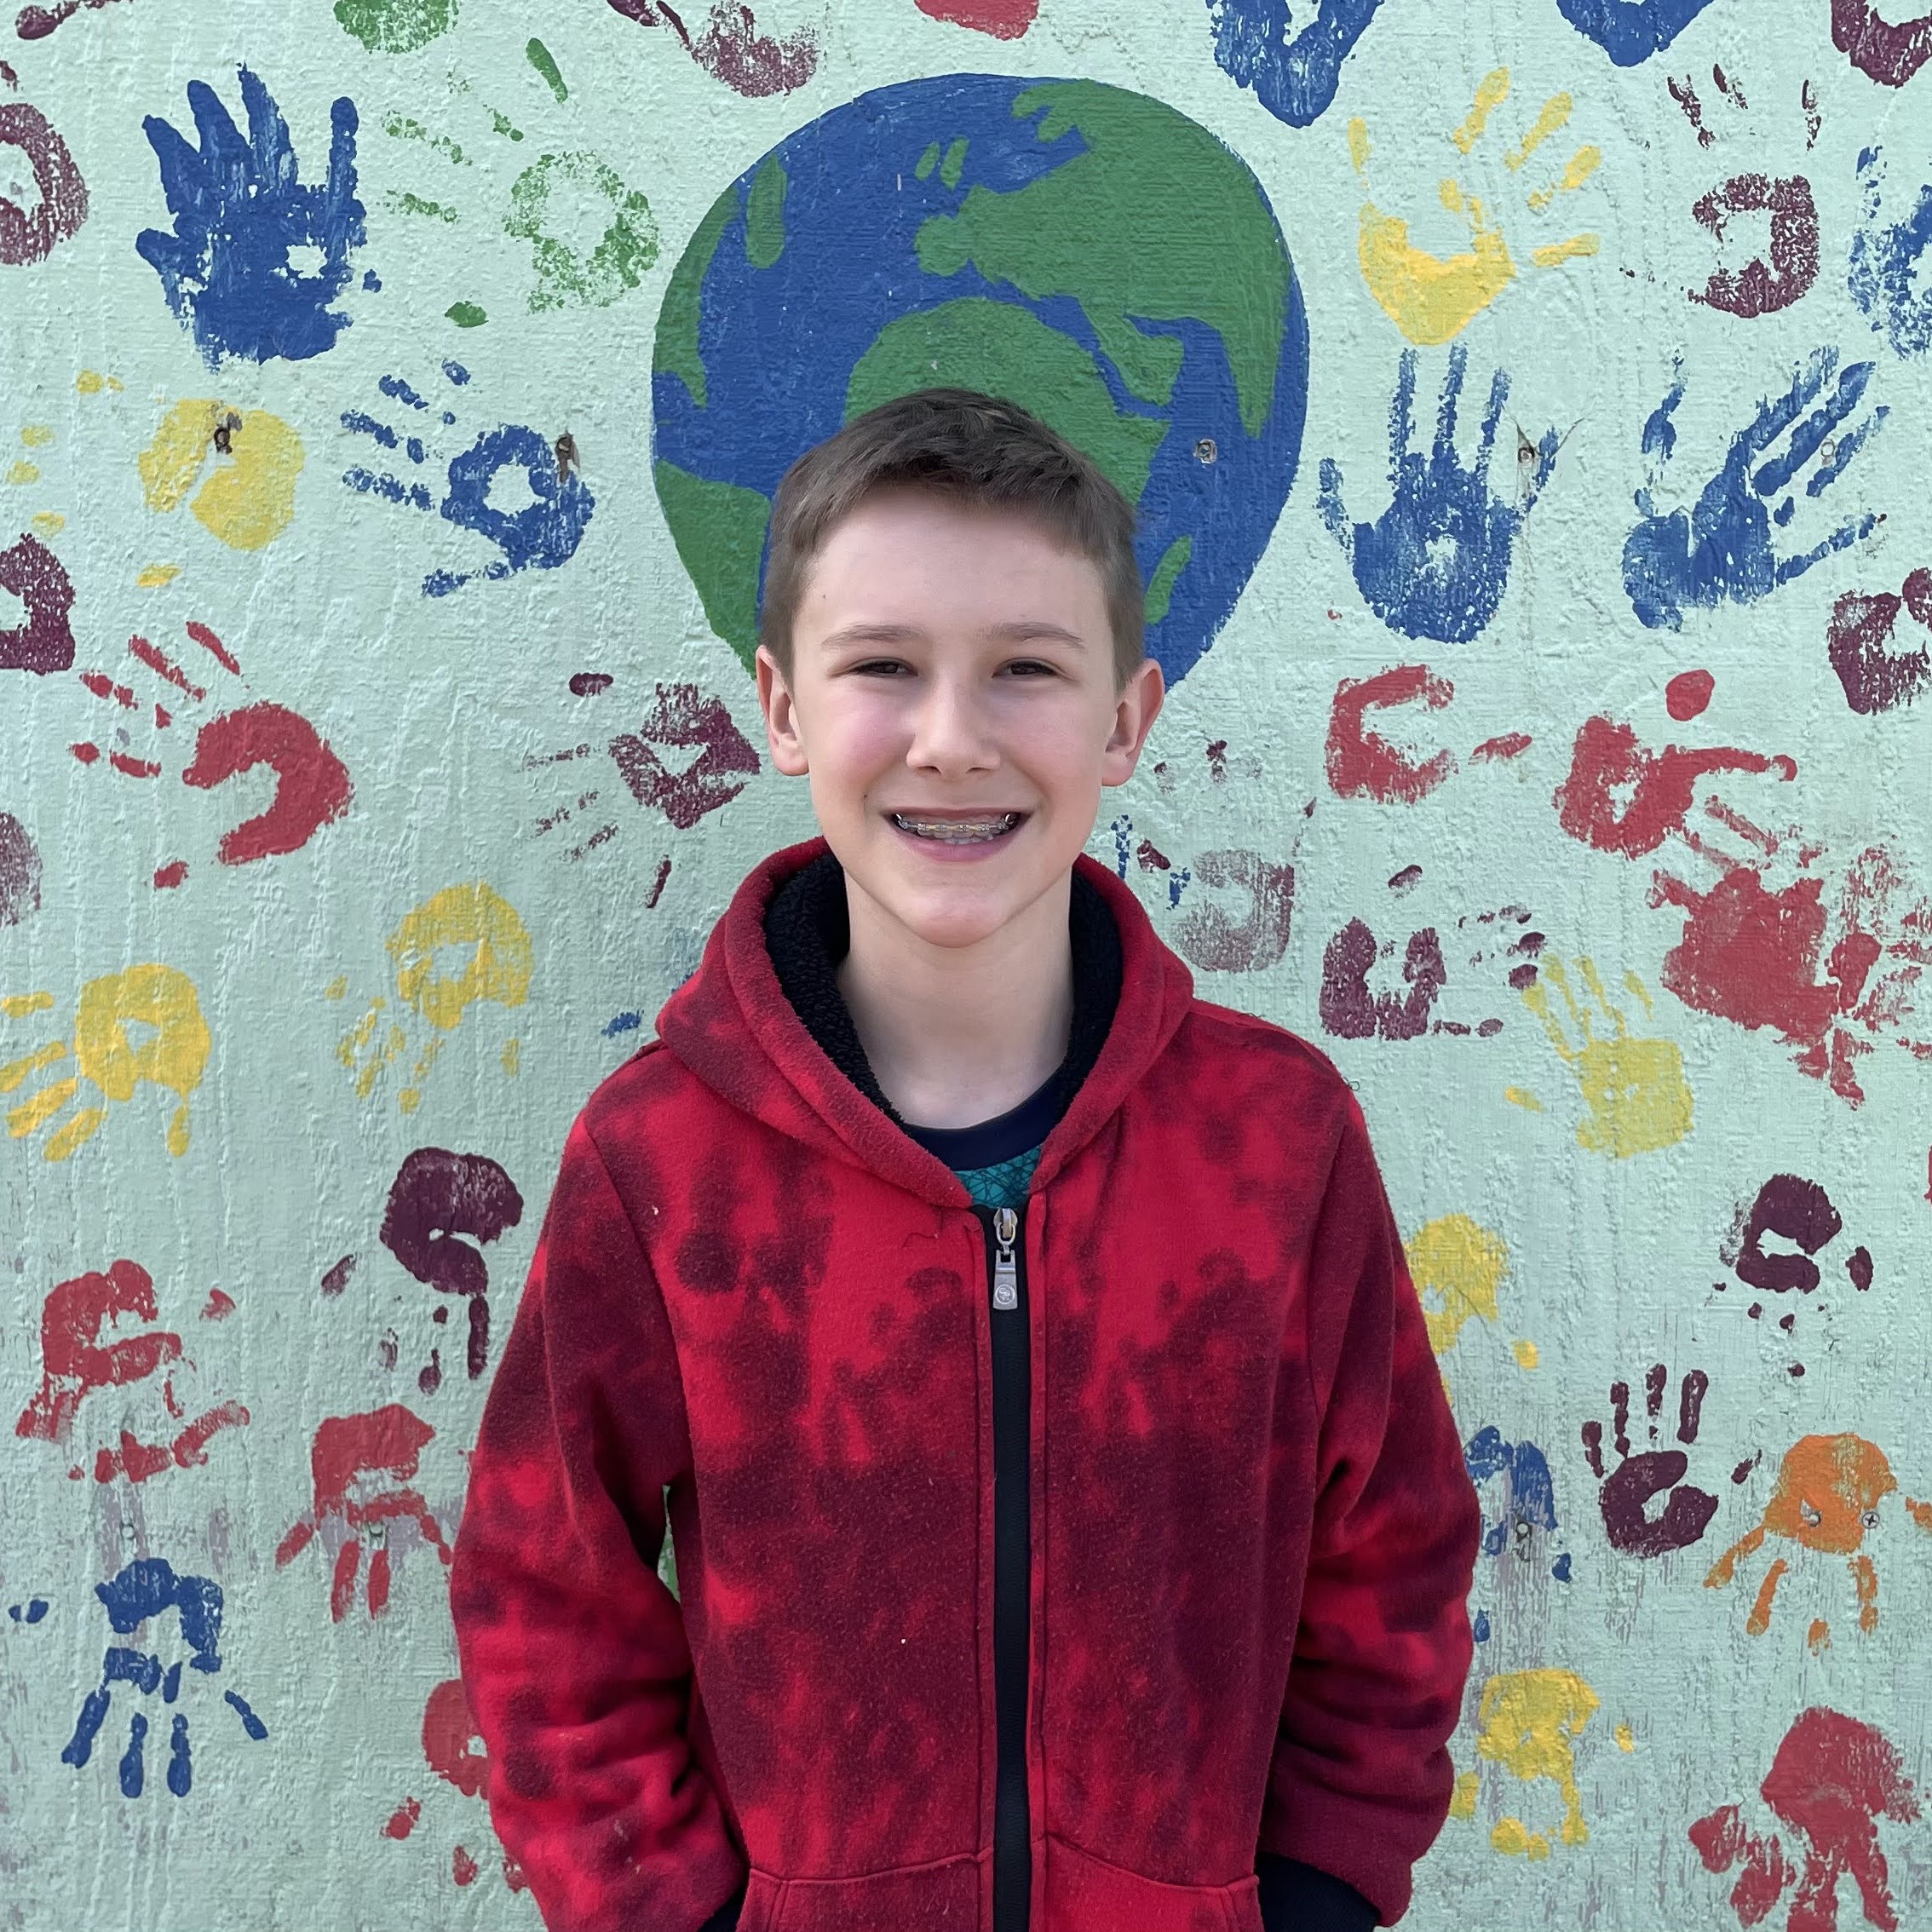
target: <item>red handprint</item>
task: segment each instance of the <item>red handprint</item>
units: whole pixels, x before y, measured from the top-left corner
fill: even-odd
[[[342,816],[354,796],[348,773],[341,760],[306,719],[273,702],[256,702],[219,712],[199,727],[190,761],[180,774],[183,784],[208,791],[256,766],[267,763],[277,775],[276,794],[266,809],[221,835],[216,854],[220,864],[236,865],[298,850],[324,825]],[[193,705],[206,704],[210,695],[176,661],[138,635],[129,641],[129,654]],[[82,674],[82,681],[96,697],[129,713],[143,708],[133,688],[96,670]],[[144,780],[160,776],[161,760],[111,748],[105,754],[108,767],[124,777]],[[239,680],[242,668],[208,626],[191,622],[185,627],[191,640],[214,658],[221,670]],[[187,876],[187,862],[176,860],[156,871],[156,887],[176,886]],[[152,728],[157,734],[171,729],[175,718],[166,703],[152,699]],[[84,740],[71,746],[74,757],[93,766],[104,756],[101,745]],[[157,738],[152,749],[159,751],[170,741]],[[115,735],[125,744],[124,729]]]
[[[1932,907],[1884,846],[1868,846],[1850,863],[1840,882],[1835,906],[1825,903],[1823,878],[1811,870],[1826,848],[1800,842],[1795,833],[1773,835],[1712,802],[1706,811],[1745,841],[1747,853],[1723,852],[1699,835],[1686,834],[1685,843],[1721,868],[1716,883],[1702,889],[1666,871],[1655,874],[1648,902],[1683,909],[1683,934],[1663,962],[1662,983],[1688,1005],[1752,1030],[1769,1026],[1797,1049],[1796,1065],[1855,1107],[1865,1098],[1854,1064],[1887,1032],[1915,1053],[1932,1048],[1900,1031],[1912,1014],[1915,987],[1932,955]],[[1789,883],[1771,889],[1763,874],[1791,847]]]
[[[1785,755],[1766,756],[1728,747],[1690,750],[1671,745],[1654,753],[1639,743],[1632,726],[1601,716],[1587,718],[1575,738],[1570,774],[1553,796],[1562,831],[1600,851],[1635,858],[1658,849],[1671,834],[1682,832],[1700,779],[1716,772],[1775,773],[1786,782],[1797,777],[1796,762]],[[1627,786],[1630,796],[1619,805],[1619,794]]]
[[[1837,1932],[1838,1879],[1849,1876],[1857,1888],[1864,1919],[1882,1932],[1897,1932],[1900,1922],[1889,1884],[1889,1869],[1877,1829],[1880,1821],[1914,1822],[1921,1810],[1898,1748],[1877,1728],[1824,1706],[1803,1711],[1780,1743],[1760,1791],[1767,1805],[1803,1843],[1803,1869],[1795,1869],[1775,1831],[1763,1837],[1746,1827],[1739,1805],[1726,1804],[1691,1825],[1688,1832],[1707,1871],[1722,1873],[1743,1862],[1729,1900],[1741,1925],[1762,1923],[1795,1882],[1796,1889],[1786,1922],[1787,1932]]]
[[[1383,803],[1413,803],[1436,789],[1458,769],[1457,756],[1448,747],[1440,747],[1425,757],[1390,742],[1366,726],[1369,711],[1395,709],[1418,703],[1433,710],[1446,708],[1454,698],[1452,683],[1419,664],[1394,667],[1363,680],[1343,678],[1334,696],[1325,750],[1325,769],[1331,788],[1341,796],[1366,796]],[[1515,732],[1484,739],[1468,753],[1471,762],[1504,760],[1520,756],[1533,741],[1528,734]]]
[[[1664,985],[1688,1005],[1751,1030],[1769,1026],[1797,1049],[1797,1065],[1855,1106],[1864,1099],[1853,1065],[1881,1035],[1929,1056],[1932,1044],[1906,1033],[1917,984],[1932,952],[1932,906],[1885,846],[1866,847],[1839,875],[1835,905],[1826,905],[1824,877],[1813,870],[1827,848],[1794,831],[1772,834],[1716,798],[1705,798],[1702,817],[1734,835],[1738,847],[1722,849],[1705,825],[1689,824],[1700,780],[1720,770],[1795,779],[1797,768],[1791,758],[1729,748],[1647,750],[1630,725],[1601,716],[1587,719],[1576,739],[1570,774],[1554,796],[1561,829],[1596,849],[1633,859],[1656,851],[1670,839],[1718,871],[1715,882],[1703,886],[1667,870],[1655,872],[1648,901],[1683,910],[1684,933],[1665,962]],[[1710,700],[1713,680],[1698,672],[1672,679],[1668,693],[1672,716],[1697,716]]]
[[[469,1708],[460,1677],[440,1682],[430,1692],[423,1719],[422,1742],[425,1760],[435,1774],[469,1797],[488,1797],[491,1767]],[[382,1828],[382,1835],[398,1841],[408,1839],[421,1819],[423,1803],[412,1796],[405,1797]],[[478,1862],[460,1843],[451,1852],[452,1880],[459,1888],[472,1883],[479,1872]],[[511,1892],[526,1890],[528,1885],[520,1868],[506,1851],[503,1855],[503,1877]]]
[[[434,1436],[434,1429],[400,1405],[391,1404],[367,1412],[325,1419],[317,1429],[312,1450],[313,1502],[310,1511],[293,1525],[276,1550],[276,1566],[283,1567],[309,1544],[323,1525],[336,1521],[346,1534],[336,1557],[331,1588],[331,1619],[341,1622],[353,1601],[365,1532],[374,1532],[365,1599],[371,1619],[384,1613],[392,1581],[385,1525],[397,1520],[413,1522],[447,1567],[454,1555],[421,1493],[405,1483],[417,1474],[421,1452]],[[364,1478],[397,1478],[397,1487],[364,1482]]]
[[[170,1415],[179,1421],[187,1415],[173,1389],[172,1366],[186,1360],[178,1332],[158,1330],[104,1342],[101,1334],[126,1318],[149,1324],[158,1321],[158,1307],[151,1276],[139,1264],[120,1258],[104,1273],[90,1272],[57,1285],[46,1297],[41,1321],[43,1368],[40,1387],[15,1421],[16,1436],[64,1443],[69,1440],[81,1402],[95,1390],[136,1383],[164,1371],[161,1394]],[[125,1426],[119,1430],[117,1446],[99,1448],[95,1459],[94,1478],[104,1485],[118,1475],[139,1483],[170,1468],[205,1464],[207,1442],[221,1429],[246,1425],[250,1414],[239,1401],[226,1401],[206,1410],[164,1443],[144,1443]],[[83,1472],[78,1464],[68,1474],[78,1479]]]

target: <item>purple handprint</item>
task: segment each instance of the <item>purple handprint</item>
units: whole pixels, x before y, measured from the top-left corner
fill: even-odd
[[[1626,1555],[1650,1558],[1684,1548],[1701,1538],[1717,1509],[1717,1497],[1683,1481],[1689,1463],[1682,1449],[1632,1451],[1629,1429],[1630,1390],[1627,1383],[1618,1381],[1610,1389],[1619,1466],[1606,1477],[1602,1449],[1603,1425],[1595,1418],[1584,1423],[1581,1434],[1590,1469],[1602,1483],[1598,1500],[1611,1547]],[[1684,1376],[1681,1383],[1677,1440],[1687,1446],[1695,1443],[1709,1377],[1695,1368]],[[1655,1443],[1668,1371],[1659,1363],[1647,1371],[1645,1380],[1649,1439]],[[1668,1501],[1654,1519],[1647,1514],[1648,1504],[1668,1491]]]
[[[1310,126],[1331,104],[1337,90],[1341,65],[1364,34],[1383,0],[1318,0],[1314,19],[1291,37],[1292,20],[1289,0],[1208,0],[1215,32],[1215,59],[1222,69],[1243,87],[1251,88],[1262,105],[1280,121],[1295,127]]]
[[[1433,449],[1427,456],[1411,449],[1417,359],[1414,350],[1403,352],[1391,413],[1390,506],[1375,523],[1351,524],[1343,504],[1342,473],[1332,458],[1322,461],[1318,504],[1325,523],[1348,555],[1362,596],[1387,624],[1407,637],[1462,643],[1479,635],[1494,614],[1506,585],[1515,539],[1554,466],[1559,442],[1553,428],[1533,446],[1519,434],[1517,488],[1512,501],[1492,493],[1488,468],[1511,379],[1500,369],[1494,375],[1475,463],[1464,467],[1454,446],[1457,412],[1468,354],[1459,343],[1452,350]]]
[[[328,305],[342,292],[351,273],[350,250],[365,241],[365,209],[356,196],[356,109],[347,96],[333,101],[329,172],[323,184],[301,186],[288,125],[260,78],[244,66],[238,70],[250,130],[245,141],[220,98],[205,82],[189,81],[187,91],[201,143],[196,148],[170,124],[154,115],[144,119],[174,221],[173,232],[147,229],[136,237],[136,250],[159,273],[170,308],[193,332],[210,367],[226,354],[264,362],[273,358],[305,360],[330,350],[350,318]],[[317,273],[299,273],[290,261],[295,249],[314,249],[321,257]]]
[[[1671,390],[1646,423],[1641,447],[1651,464],[1651,480],[1635,493],[1642,519],[1629,534],[1623,555],[1625,587],[1639,619],[1648,628],[1681,629],[1685,608],[1755,601],[1871,532],[1880,519],[1872,512],[1839,527],[1807,551],[1781,559],[1773,551],[1771,526],[1787,526],[1795,512],[1796,497],[1786,491],[1813,457],[1820,459],[1805,485],[1806,496],[1816,498],[1837,479],[1889,412],[1883,404],[1843,434],[1837,432],[1863,396],[1875,365],[1868,361],[1844,368],[1833,394],[1811,409],[1839,365],[1837,351],[1827,346],[1817,351],[1784,396],[1762,403],[1754,419],[1734,435],[1724,460],[1690,510],[1657,511],[1653,490],[1676,449],[1674,416],[1686,390],[1680,368]],[[1788,430],[1789,445],[1777,456],[1764,453]]]
[[[218,1644],[224,1602],[220,1585],[206,1577],[176,1574],[164,1559],[141,1557],[95,1589],[116,1634],[132,1636],[147,1621],[176,1610],[189,1670],[212,1675],[222,1669]],[[165,1703],[172,1706],[180,1694],[183,1659],[164,1667],[158,1654],[111,1645],[105,1653],[101,1682],[84,1699],[72,1737],[61,1753],[62,1761],[78,1768],[87,1764],[118,1682],[151,1696],[158,1688]],[[141,1797],[145,1783],[144,1750],[149,1720],[138,1711],[129,1716],[129,1743],[118,1763],[118,1780],[124,1797]],[[176,1798],[186,1797],[193,1785],[187,1716],[177,1711],[172,1720],[166,1785]],[[267,1738],[267,1727],[240,1696],[232,1691],[223,1693],[251,1741]]]

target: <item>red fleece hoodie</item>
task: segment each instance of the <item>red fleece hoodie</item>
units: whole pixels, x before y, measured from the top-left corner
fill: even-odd
[[[1032,1932],[1257,1932],[1256,1849],[1305,1860],[1348,1882],[1393,1923],[1449,1807],[1452,1732],[1473,1649],[1467,1612],[1479,1512],[1358,1104],[1326,1057],[1278,1026],[1202,1001],[1125,885],[1083,856],[1119,931],[1123,986],[1106,1046],[1043,1148],[1018,1232],[1019,1314],[1009,1263],[995,1306],[990,1212],[831,1064],[780,992],[761,923],[774,889],[826,847],[820,839],[775,854],[747,877],[647,1045],[600,1085],[571,1131],[525,1294],[485,1409],[451,1577],[464,1683],[492,1762],[491,1808],[553,1932],[693,1932],[747,1879],[740,1932],[986,1932],[992,1923],[995,1780],[993,1337],[1002,1320],[1024,1324],[1027,1676],[1024,1742]],[[668,1504],[681,1602],[656,1576]]]

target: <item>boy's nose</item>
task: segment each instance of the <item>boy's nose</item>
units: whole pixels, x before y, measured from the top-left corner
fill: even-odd
[[[906,762],[912,767],[950,773],[990,768],[999,762],[990,717],[975,690],[963,681],[934,679],[917,710]]]

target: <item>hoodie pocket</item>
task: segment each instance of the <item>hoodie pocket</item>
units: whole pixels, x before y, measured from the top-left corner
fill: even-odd
[[[969,1854],[844,1878],[775,1877],[753,1868],[739,1932],[978,1932],[982,1860]]]
[[[1048,1837],[1045,1924],[1041,1932],[1113,1932],[1130,1926],[1136,1932],[1263,1932],[1258,1902],[1258,1878],[1251,1874],[1231,1883],[1216,1886],[1183,1886],[1152,1879],[1097,1857],[1058,1837]]]
[[[785,1889],[784,1881],[754,1866],[749,1869],[746,1892],[737,1923],[737,1932],[776,1932]]]

